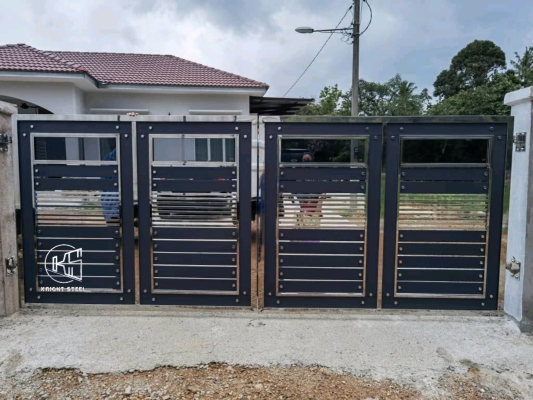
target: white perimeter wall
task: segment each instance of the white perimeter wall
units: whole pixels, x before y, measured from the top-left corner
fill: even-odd
[[[184,115],[188,115],[190,110],[242,110],[241,115],[249,115],[249,95],[211,94],[159,94],[137,93],[116,93],[94,92],[87,92],[85,95],[85,104],[88,114],[91,108],[132,109],[149,109],[149,115]]]

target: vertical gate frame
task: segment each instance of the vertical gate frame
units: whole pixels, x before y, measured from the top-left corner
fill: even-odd
[[[24,299],[25,303],[122,304],[133,304],[135,299],[134,266],[135,261],[134,250],[134,218],[132,146],[131,123],[125,122],[118,122],[116,118],[82,118],[75,116],[49,116],[32,115],[15,117],[13,124],[16,129],[16,141],[14,147],[17,155],[18,165],[16,177],[16,183],[21,189],[16,191],[20,203],[23,241]],[[117,145],[120,149],[119,168],[120,172],[121,208],[122,229],[121,285],[122,291],[106,293],[89,293],[37,292],[36,277],[35,243],[36,225],[33,200],[33,159],[32,150],[34,133],[73,134],[97,135],[113,133],[118,134],[119,138]]]
[[[248,116],[242,117],[206,117],[202,116],[188,117],[165,116],[159,117],[135,117],[137,137],[137,160],[139,224],[139,258],[140,280],[140,304],[201,306],[252,307],[251,290],[251,176],[252,126],[250,122],[256,120]],[[197,294],[161,294],[151,292],[151,274],[152,268],[151,243],[152,239],[149,191],[147,185],[150,181],[150,164],[144,141],[148,142],[150,134],[177,134],[206,135],[227,134],[238,135],[239,162],[238,175],[239,184],[238,188],[239,198],[238,208],[239,222],[243,219],[243,224],[239,223],[238,251],[239,295]]]

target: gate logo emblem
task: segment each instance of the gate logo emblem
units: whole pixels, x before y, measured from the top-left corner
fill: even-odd
[[[45,269],[48,276],[54,281],[58,283],[65,284],[75,281],[82,282],[82,248],[77,249],[70,245],[64,244],[60,244],[49,250],[45,259]]]

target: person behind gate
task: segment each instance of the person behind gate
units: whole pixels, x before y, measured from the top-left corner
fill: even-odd
[[[320,195],[312,195],[308,196],[297,196],[300,206],[299,216],[297,219],[297,224],[301,226],[316,226],[320,224],[320,219],[322,216],[322,203],[323,197]],[[310,162],[313,160],[311,155],[307,153],[302,158],[302,162]]]

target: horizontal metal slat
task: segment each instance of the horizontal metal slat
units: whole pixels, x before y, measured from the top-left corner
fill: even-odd
[[[82,250],[105,251],[113,251],[119,249],[121,242],[119,238],[109,239],[86,239],[64,238],[57,238],[47,239],[39,237],[37,239],[37,249],[49,251],[56,246],[63,245],[68,245],[72,246],[76,249],[81,248]],[[66,247],[63,246],[52,252],[60,255],[68,251]]]
[[[351,254],[355,255],[364,253],[364,245],[361,243],[329,243],[314,241],[307,242],[285,242],[279,244],[280,256],[281,256],[287,253],[312,254]]]
[[[488,193],[488,187],[487,183],[471,182],[436,181],[434,182],[401,182],[400,193],[408,193],[419,194],[423,193],[440,194],[475,194]]]
[[[401,168],[401,181],[411,181],[415,180],[424,181],[488,181],[490,170],[487,168],[446,168],[438,167],[434,168]]]
[[[106,190],[113,191],[117,191],[118,181],[115,179],[75,179],[67,178],[63,179],[43,178],[36,178],[34,187],[36,191],[66,190],[98,190],[102,191]]]
[[[190,277],[195,278],[235,278],[237,269],[234,267],[211,267],[185,266],[181,267],[171,266],[173,267],[165,266],[159,266],[154,268],[154,278],[161,278],[167,277],[176,278],[186,278]]]
[[[312,255],[279,255],[279,265],[282,267],[290,266],[313,267],[359,267],[363,265],[363,256],[334,256]]]
[[[471,255],[476,256],[485,254],[485,244],[443,244],[411,243],[401,243],[398,247],[398,254],[419,255],[451,255],[464,256]]]
[[[337,193],[366,193],[366,186],[365,182],[335,182],[313,181],[285,181],[280,183],[279,193],[292,193],[296,194],[300,193],[304,194]]]
[[[82,271],[82,281],[84,277],[92,277],[96,276],[101,277],[114,277],[116,278],[120,276],[120,265],[97,265],[83,262]],[[39,274],[44,276],[46,275],[46,271],[43,263],[39,263],[38,266]],[[49,269],[52,265],[47,265]]]
[[[50,237],[67,238],[71,237],[88,238],[108,238],[119,237],[121,231],[116,227],[88,227],[82,225],[78,226],[37,226],[37,234],[41,237]]]
[[[280,181],[303,180],[342,180],[346,179],[351,180],[358,180],[362,181],[366,180],[366,174],[367,176],[366,168],[346,168],[342,167],[326,168],[306,168],[297,167],[293,168],[280,168]]]
[[[112,290],[121,291],[121,284],[120,279],[113,277],[103,278],[99,278],[87,277],[83,278],[81,282],[75,280],[69,283],[59,283],[53,280],[49,277],[47,275],[43,276],[42,275],[38,277],[39,283],[38,288],[49,287],[55,287],[59,288],[63,287],[65,293],[70,293],[66,287],[79,287],[87,289],[98,290]],[[41,285],[40,281],[44,282]]]
[[[403,270],[404,269],[398,271],[398,282],[407,281],[438,281],[471,282],[483,282],[484,276],[485,274],[483,269],[477,270],[463,270],[449,269],[445,270],[427,269],[415,269]]]
[[[235,179],[237,175],[237,168],[233,167],[174,167],[152,166],[152,175],[157,178],[176,179],[188,179],[193,178],[197,180],[207,180],[230,179]]]
[[[235,241],[215,241],[211,240],[197,241],[190,241],[182,240],[184,241],[160,240],[154,239],[153,242],[154,252],[207,252],[236,253],[237,245]]]
[[[458,268],[470,269],[483,268],[485,264],[485,257],[448,257],[444,256],[434,257],[412,256],[402,256],[401,253],[397,264],[401,268],[433,268],[437,269]]]
[[[364,268],[306,268],[284,267],[279,269],[279,280],[294,279],[317,280],[362,280]]]
[[[192,278],[188,279],[172,278],[162,278],[154,277],[154,282],[157,283],[155,290],[197,291],[218,291],[233,292],[237,290],[236,285],[236,279],[230,279],[226,280],[218,279],[196,279]]]
[[[175,180],[153,180],[152,182],[153,190],[164,191],[172,191],[177,193],[218,192],[226,192],[224,193],[236,192],[237,182],[229,180],[219,181],[207,181]]]
[[[154,265],[168,264],[175,265],[210,265],[214,266],[231,265],[236,265],[237,258],[236,254],[199,254],[193,253],[183,254],[161,253],[154,253],[153,257],[154,261]]]
[[[279,236],[280,240],[326,240],[349,241],[364,241],[364,235],[365,231],[361,230],[335,229],[279,229]]]
[[[362,293],[363,284],[361,280],[356,282],[352,281],[284,281],[279,283],[278,287],[280,293],[320,293],[324,294],[343,293],[352,293],[357,294]]]
[[[160,239],[235,239],[237,236],[237,229],[225,228],[193,228],[155,228],[153,234]]]
[[[99,251],[92,252],[88,251],[82,251],[82,259],[83,263],[106,263],[110,264],[119,265],[120,261],[120,249],[115,249],[115,251],[111,251],[107,252]],[[38,262],[44,262],[49,249],[39,250],[42,248],[36,248],[40,251],[37,251]],[[58,256],[62,258],[63,252],[57,252]],[[47,260],[47,262],[51,262],[51,260]]]
[[[118,171],[118,166],[92,165],[86,165],[82,166],[76,165],[37,165],[34,170],[34,177],[108,177],[117,177]]]
[[[397,285],[397,291],[398,295],[405,294],[446,295],[444,294],[455,295],[479,295],[483,294],[483,285],[478,283],[438,282],[403,282]],[[401,289],[398,288],[401,285]]]
[[[447,230],[399,230],[399,241],[402,242],[475,242],[486,243],[486,231],[469,231]]]

